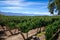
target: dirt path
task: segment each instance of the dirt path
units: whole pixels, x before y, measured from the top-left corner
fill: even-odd
[[[5,40],[23,40],[22,36],[20,35],[22,34],[16,34],[18,35],[11,36],[6,38]],[[28,37],[29,37],[36,34],[37,32],[37,27],[36,29],[30,30],[28,33]],[[43,30],[45,28],[43,27],[40,29]],[[26,33],[24,33],[25,38],[26,37]],[[8,31],[7,34],[9,33]],[[42,38],[42,37],[41,36],[41,38]]]
[[[38,33],[36,36],[41,40],[45,40],[45,32],[40,32],[42,33]]]
[[[11,36],[4,40],[23,40],[23,39],[20,34],[12,36]]]
[[[60,40],[60,33],[59,36],[57,40]]]
[[[41,40],[45,40],[45,35],[43,35],[38,38]]]

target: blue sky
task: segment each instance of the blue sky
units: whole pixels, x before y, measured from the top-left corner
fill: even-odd
[[[0,11],[5,12],[18,13],[31,14],[39,14],[42,15],[40,14],[45,15],[50,15],[50,14],[47,7],[48,3],[48,0],[0,0]]]

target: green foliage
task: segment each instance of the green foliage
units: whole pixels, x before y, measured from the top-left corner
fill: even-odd
[[[46,40],[50,40],[54,33],[56,33],[60,25],[60,21],[56,21],[52,24],[47,26],[46,29]],[[53,40],[54,40],[54,39],[53,38]]]
[[[21,30],[21,31],[25,33],[29,31],[30,30],[37,28],[41,28],[40,27],[49,25],[56,21],[60,20],[60,16],[42,16],[44,17],[40,16],[2,16],[1,14],[0,19],[0,25],[3,25],[7,26],[11,29],[13,29],[17,28]]]
[[[13,22],[8,22],[7,27],[8,25],[10,29],[13,29],[17,27],[14,25],[17,25]]]
[[[60,0],[49,0],[48,8],[50,13],[53,14],[54,14],[55,11],[59,13],[57,14],[60,15]]]

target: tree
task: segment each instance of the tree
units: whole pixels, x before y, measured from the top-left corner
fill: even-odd
[[[53,38],[53,36],[58,30],[59,26],[60,27],[59,23],[60,25],[60,20],[58,21],[56,21],[46,27],[46,35],[45,33],[46,37],[46,40],[55,40],[55,38]]]
[[[50,13],[53,14],[54,14],[54,11],[59,13],[57,14],[60,15],[60,0],[49,0],[49,3],[48,8]]]
[[[11,30],[16,28],[15,24],[16,25],[14,22],[7,22],[6,26],[10,33],[13,35],[13,32],[12,34]]]
[[[23,33],[26,33],[26,37],[28,38],[28,31],[31,29],[30,24],[29,22],[22,22],[24,23],[20,23],[16,25],[19,30],[20,31],[22,31],[20,33],[22,36],[24,40],[26,39]]]

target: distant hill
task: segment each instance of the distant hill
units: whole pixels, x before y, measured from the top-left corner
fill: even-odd
[[[32,14],[20,13],[16,13],[4,12],[0,12],[0,14],[10,16],[47,16],[49,15],[44,15],[36,14]]]

